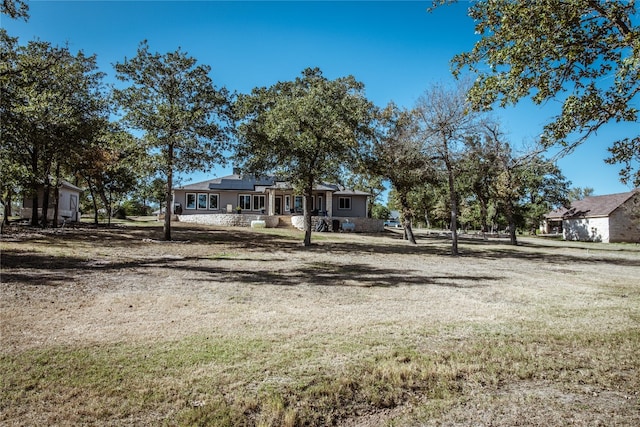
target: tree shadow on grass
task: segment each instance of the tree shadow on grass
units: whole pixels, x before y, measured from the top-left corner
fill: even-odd
[[[225,250],[272,254],[276,252],[286,254],[304,253],[333,254],[339,267],[325,266],[301,267],[286,274],[244,271],[235,271],[236,278],[244,277],[247,281],[279,283],[293,285],[301,283],[322,284],[359,282],[366,286],[390,286],[396,282],[410,284],[442,282],[457,277],[430,277],[414,272],[355,263],[341,264],[340,260],[346,255],[352,257],[375,254],[399,256],[450,256],[450,240],[440,235],[418,235],[418,245],[402,242],[400,233],[385,233],[369,237],[365,235],[315,235],[318,239],[309,247],[302,247],[302,232],[272,230],[267,232],[236,228],[219,228],[182,224],[173,230],[173,237],[179,243],[202,245],[200,253],[212,254],[207,248],[219,245]],[[5,249],[0,257],[2,282],[36,282],[57,284],[80,271],[94,271],[98,268],[107,271],[153,267],[202,268],[188,264],[203,258],[195,256],[171,260],[160,255],[131,260],[125,258],[121,261],[110,257],[106,265],[97,265],[91,259],[65,256],[47,256],[35,251],[40,244],[57,246],[61,249],[101,246],[131,251],[138,247],[158,243],[158,253],[171,253],[174,243],[161,241],[162,227],[126,225],[109,228],[79,227],[60,233],[39,233],[35,231],[20,240],[26,243],[25,251]],[[567,252],[563,246],[539,244],[530,241],[515,247],[501,241],[461,238],[460,243],[460,257],[513,263],[526,261],[573,266],[580,263],[602,263],[633,267],[640,266],[640,255],[637,259],[602,255],[606,252],[583,250]],[[14,268],[42,273],[31,277],[28,273],[9,271]],[[474,282],[474,278],[459,277],[460,282]],[[243,258],[250,261],[258,261],[260,256]],[[477,278],[481,280],[493,280],[491,276]],[[269,261],[277,264],[277,260],[269,256]],[[206,259],[216,259],[209,254]]]
[[[307,263],[294,268],[285,270],[258,271],[245,268],[235,268],[223,269],[212,267],[196,267],[195,271],[206,274],[197,280],[275,286],[313,286],[367,288],[378,287],[389,288],[403,286],[438,286],[456,288],[476,288],[489,286],[487,282],[499,280],[499,276],[481,275],[476,276],[457,274],[434,276],[416,271],[374,267],[368,264],[351,263],[347,264]]]
[[[163,256],[124,261],[110,260],[97,261],[74,257],[52,257],[42,253],[14,251],[10,250],[2,253],[2,284],[15,283],[53,287],[71,284],[85,274],[100,272],[107,274],[129,270],[136,274],[145,274],[152,269],[156,269],[156,274],[162,274],[163,269],[173,270],[178,269],[188,270],[197,276],[194,280],[221,283],[240,283],[256,285],[287,286],[298,286],[303,285],[337,287],[362,287],[441,286],[455,288],[470,288],[487,286],[487,282],[499,280],[500,276],[488,275],[473,275],[455,274],[434,276],[415,271],[398,268],[375,267],[369,264],[353,263],[304,262],[292,268],[277,269],[278,260],[270,259],[240,258],[206,258],[207,263],[202,263],[203,257],[169,257]],[[248,261],[252,263],[270,262],[269,269],[238,266],[236,261]]]
[[[620,251],[603,250],[599,248],[583,248],[556,246],[550,246],[543,244],[537,244],[530,241],[526,242],[520,242],[516,247],[507,243],[491,242],[486,242],[475,240],[464,240],[461,245],[461,256],[467,258],[479,258],[488,260],[523,261],[530,261],[556,265],[599,264],[610,264],[631,267],[640,267],[640,254],[635,258],[616,256]]]

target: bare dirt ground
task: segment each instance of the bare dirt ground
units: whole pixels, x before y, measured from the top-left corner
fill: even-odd
[[[160,242],[161,228],[132,225],[98,229],[84,226],[61,231],[16,230],[2,237],[0,301],[1,355],[12,362],[27,352],[67,346],[155,343],[206,335],[226,339],[259,339],[277,343],[278,352],[298,351],[307,343],[326,352],[305,361],[305,373],[315,364],[320,369],[340,370],[380,351],[402,346],[436,354],[484,336],[503,336],[516,341],[518,335],[627,334],[634,339],[613,348],[608,342],[602,351],[614,356],[620,371],[604,373],[621,379],[614,382],[582,381],[580,369],[547,380],[539,374],[508,383],[466,385],[464,395],[436,414],[421,413],[422,399],[345,418],[339,423],[350,426],[406,425],[495,426],[522,425],[640,425],[640,373],[635,371],[640,323],[640,246],[632,245],[576,244],[538,239],[521,239],[521,246],[513,247],[500,240],[462,239],[460,257],[449,257],[446,239],[420,233],[417,247],[402,241],[398,230],[376,235],[314,233],[312,247],[301,247],[302,234],[287,230],[222,229],[175,224],[172,243]],[[5,400],[17,385],[3,383],[0,425],[27,425],[65,418],[56,407]],[[138,414],[136,419],[111,417],[108,424],[153,425],[177,409],[171,408],[164,414]],[[540,351],[540,365],[545,358],[578,357],[581,350],[578,339],[575,346],[548,355],[535,343],[523,343],[530,352]],[[263,381],[286,381],[265,371]],[[255,387],[253,377],[237,387]],[[586,357],[582,369],[587,372],[591,363]],[[71,423],[88,423],[80,417]]]

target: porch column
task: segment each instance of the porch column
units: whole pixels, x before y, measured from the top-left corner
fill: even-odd
[[[325,196],[325,203],[326,207],[325,209],[327,212],[327,214],[330,218],[332,215],[332,210],[333,212],[332,203],[333,201],[332,192],[328,191],[326,191]]]
[[[269,203],[267,215],[271,216],[275,215],[275,190],[269,189],[267,189],[268,195],[268,205]]]

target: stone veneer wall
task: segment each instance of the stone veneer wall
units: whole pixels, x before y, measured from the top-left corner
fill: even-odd
[[[312,230],[315,230],[316,224],[321,220],[325,220],[329,226],[329,230],[333,232],[332,225],[334,220],[338,220],[342,223],[347,222],[355,224],[355,232],[360,233],[375,233],[384,231],[384,221],[379,219],[356,217],[347,218],[343,217],[326,217],[312,216]],[[301,215],[291,216],[291,222],[293,226],[300,230],[304,230],[304,216]]]
[[[238,227],[251,227],[251,221],[258,220],[264,220],[267,228],[274,228],[278,226],[279,220],[277,216],[273,216],[252,214],[197,214],[193,215],[178,215],[178,221],[188,223],[194,223],[217,226]],[[384,224],[383,220],[367,218],[324,217],[312,216],[312,229],[314,229],[319,220],[325,220],[329,226],[329,230],[332,231],[333,220],[338,220],[342,223],[347,221],[351,223],[355,224],[355,232],[362,233],[375,233],[384,231]],[[290,217],[292,225],[296,228],[302,230],[304,229],[304,217],[301,215],[295,215]]]
[[[251,222],[255,220],[264,220],[267,228],[274,228],[278,226],[278,217],[265,215],[251,214],[197,214],[193,215],[179,215],[178,218],[179,222],[204,224],[218,226],[226,226],[249,227],[251,226]]]

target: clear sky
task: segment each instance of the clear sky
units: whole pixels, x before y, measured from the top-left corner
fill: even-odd
[[[147,39],[152,52],[166,53],[181,48],[200,63],[212,66],[211,76],[216,86],[243,93],[250,92],[252,88],[294,79],[307,67],[319,67],[328,79],[351,75],[365,85],[367,97],[379,107],[393,101],[400,106],[411,108],[419,96],[434,83],[452,83],[449,60],[456,54],[471,49],[478,36],[474,34],[474,22],[465,15],[469,4],[465,1],[427,13],[431,1],[356,1],[352,2],[310,1],[257,2],[241,1],[42,1],[29,1],[31,18],[27,21],[9,19],[3,15],[1,25],[22,44],[37,38],[59,45],[67,44],[73,52],[81,50],[88,54],[96,54],[101,71],[107,73],[107,82],[114,81],[113,64],[134,56],[140,41]],[[604,164],[610,141],[636,127],[636,123],[628,125],[611,124],[569,156],[559,160],[560,167],[573,186],[595,188],[595,195],[629,191],[618,179],[618,167]],[[553,101],[539,107],[525,101],[507,110],[498,109],[493,113],[502,123],[514,147],[531,145],[545,123],[559,108]],[[214,168],[209,174],[198,173],[185,177],[182,183],[195,182],[230,173],[232,166]]]

